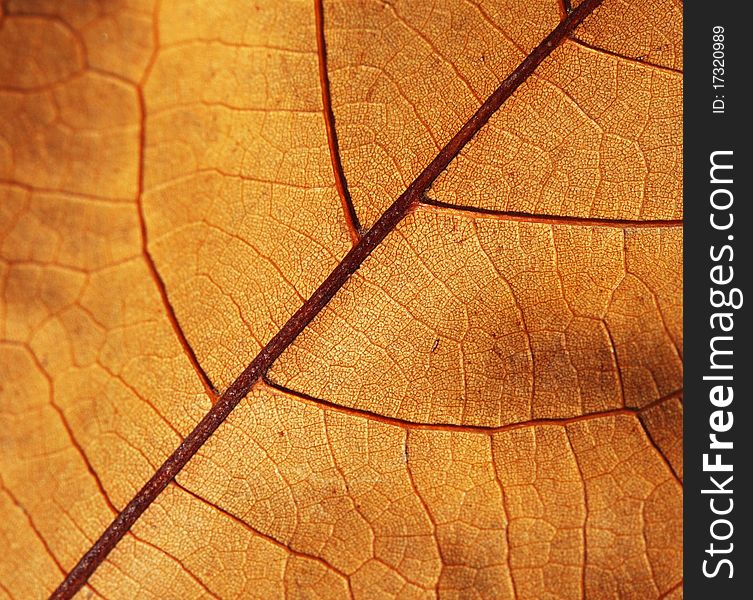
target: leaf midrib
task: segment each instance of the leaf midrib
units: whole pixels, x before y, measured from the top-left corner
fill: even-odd
[[[227,389],[202,419],[117,516],[69,573],[51,596],[55,600],[69,599],[73,597],[136,521],[203,445],[276,360],[329,302],[370,254],[411,210],[421,202],[425,192],[500,107],[579,24],[601,4],[603,0],[584,0],[579,6],[571,11],[557,26],[492,93],[406,189],[358,241],[303,305],[298,309]],[[317,18],[321,26],[321,0],[316,1]],[[320,53],[323,48],[323,37],[320,43]],[[357,220],[351,223],[358,228]]]

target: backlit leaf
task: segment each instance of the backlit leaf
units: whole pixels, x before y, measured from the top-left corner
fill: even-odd
[[[682,389],[681,8],[674,3],[607,0],[526,79],[304,330],[95,571],[80,598],[681,598]],[[169,0],[8,0],[0,10],[0,543],[0,597],[31,599],[47,597],[236,377],[485,100],[567,13],[555,0],[328,2]]]

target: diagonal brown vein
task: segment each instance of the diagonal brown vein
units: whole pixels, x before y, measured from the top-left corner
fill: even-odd
[[[149,481],[142,487],[84,555],[50,597],[55,600],[72,598],[136,521],[203,445],[275,361],[327,304],[371,253],[399,223],[412,207],[418,204],[428,188],[500,107],[551,53],[590,14],[601,4],[603,0],[584,0],[579,6],[571,11],[560,23],[519,65],[497,88],[357,243],[303,305],[298,309],[228,388],[192,431],[156,471]],[[321,15],[320,0],[316,9]]]

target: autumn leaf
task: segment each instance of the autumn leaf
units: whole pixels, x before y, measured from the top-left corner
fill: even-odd
[[[25,600],[50,596],[85,554],[93,567],[79,598],[682,598],[681,8],[671,0],[579,3],[455,0],[444,2],[129,0],[7,0],[0,10],[0,399],[0,596]],[[123,523],[108,555],[96,541],[113,521]]]

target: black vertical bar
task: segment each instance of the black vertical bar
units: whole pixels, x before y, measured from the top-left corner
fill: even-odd
[[[749,228],[750,179],[753,173],[747,136],[751,135],[748,116],[753,104],[747,94],[751,67],[748,49],[753,37],[745,3],[728,0],[693,2],[684,3],[685,54],[684,103],[684,242],[685,371],[684,418],[684,598],[753,598],[753,551],[750,523],[753,422],[751,418],[751,334],[749,306],[753,301],[750,285],[751,239]]]

